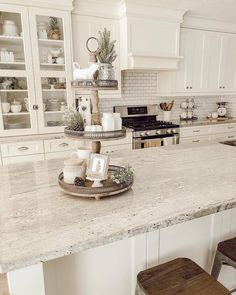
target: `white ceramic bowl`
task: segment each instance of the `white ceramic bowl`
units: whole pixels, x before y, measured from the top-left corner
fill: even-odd
[[[2,105],[2,112],[5,113],[9,113],[11,108],[10,103],[6,102],[3,102]]]
[[[21,112],[22,106],[23,105],[11,105],[10,109],[11,107],[11,110],[12,113],[17,113]]]

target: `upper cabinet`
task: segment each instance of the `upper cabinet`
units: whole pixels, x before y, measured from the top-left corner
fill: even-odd
[[[21,135],[63,131],[63,115],[66,106],[73,103],[73,94],[71,90],[70,83],[72,79],[72,66],[71,33],[70,12],[52,9],[38,8],[0,4],[0,102],[0,136]]]
[[[167,9],[161,8],[157,6],[151,6],[131,3],[128,1],[124,1],[122,9],[123,14],[120,21],[121,25],[121,70],[134,69],[167,70],[178,68],[178,63],[181,58],[179,54],[180,24],[183,20],[184,11]]]
[[[89,37],[94,37],[99,38],[99,31],[103,31],[106,27],[111,33],[111,40],[116,40],[115,47],[117,54],[117,58],[113,64],[115,72],[115,77],[118,81],[119,87],[117,91],[106,91],[106,93],[101,92],[102,95],[107,95],[111,96],[121,92],[121,79],[120,58],[121,54],[120,53],[120,38],[119,21],[115,19],[103,18],[99,17],[87,16],[76,13],[72,13],[73,41],[74,56],[73,57],[74,61],[78,62],[82,69],[88,67],[89,57],[89,53],[86,47],[86,43]],[[86,91],[81,91],[80,89],[80,94],[87,93]],[[94,46],[98,46],[95,43]],[[96,50],[96,48],[93,49]]]
[[[180,66],[178,70],[174,72],[167,72],[163,74],[159,74],[159,92],[163,95],[186,95],[187,93],[193,95],[206,94],[225,94],[234,93],[236,90],[236,34],[233,34],[193,29],[181,29],[181,42],[180,51],[183,56],[183,60],[180,62]]]
[[[70,14],[67,12],[54,10],[54,11],[42,8],[30,8],[29,12],[31,28],[31,38],[32,46],[34,49],[32,53],[34,64],[34,74],[36,94],[36,99],[38,106],[39,133],[52,132],[59,132],[63,130],[63,117],[65,108],[73,103],[73,94],[71,89],[72,69],[71,34],[70,30],[71,26],[70,21]]]
[[[35,92],[33,74],[32,59],[30,43],[30,34],[27,8],[20,6],[0,4],[0,18],[1,22],[0,29],[0,135],[32,134],[37,132],[37,120],[36,113],[33,108],[35,103]]]

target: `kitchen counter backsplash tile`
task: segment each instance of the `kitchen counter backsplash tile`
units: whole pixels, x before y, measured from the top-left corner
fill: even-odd
[[[175,100],[175,104],[171,116],[172,120],[178,120],[180,116],[181,109],[180,108],[180,103],[191,96],[181,97],[165,98],[157,96],[158,82],[157,73],[152,71],[123,71],[122,74],[121,84],[122,92],[122,97],[114,98],[103,97],[100,101],[101,111],[104,112],[111,112],[114,105],[128,105],[147,104],[158,103],[168,101]],[[228,107],[230,116],[236,117],[236,97],[228,96],[224,97],[220,96],[201,96],[197,97],[193,97],[198,107],[195,112],[199,118],[206,118],[207,113],[211,112],[216,111],[217,107],[216,102],[221,101],[225,101],[229,102]],[[162,115],[160,110],[160,119],[162,119]]]

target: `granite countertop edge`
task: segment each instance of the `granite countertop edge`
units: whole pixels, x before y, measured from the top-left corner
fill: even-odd
[[[57,251],[47,253],[36,258],[29,257],[27,260],[22,261],[20,260],[10,262],[12,263],[2,264],[0,260],[0,274],[15,270],[36,264],[45,262],[83,251],[102,246],[115,242],[134,237],[138,235],[154,231],[160,229],[179,224],[184,222],[203,217],[208,215],[215,214],[219,212],[236,208],[236,199],[232,199],[224,202],[219,202],[215,204],[208,206],[200,208],[194,208],[190,211],[169,217],[160,221],[154,222],[119,232],[111,235],[105,236],[95,239],[91,239],[85,242],[81,245],[72,245],[63,249],[58,249]]]

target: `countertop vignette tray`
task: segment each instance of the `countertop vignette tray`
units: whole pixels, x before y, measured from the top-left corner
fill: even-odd
[[[63,173],[59,173],[61,174],[58,177],[58,182],[61,189],[64,193],[70,195],[78,197],[89,198],[94,198],[97,200],[101,199],[100,198],[112,196],[120,194],[130,189],[133,183],[133,178],[128,182],[124,182],[120,184],[116,184],[108,180],[103,181],[103,187],[101,187],[95,188],[91,187],[93,182],[88,180],[86,180],[85,187],[75,186],[76,185],[67,184],[64,182]],[[123,167],[111,165],[109,167],[109,172],[116,171],[119,169],[126,169]]]
[[[120,129],[122,130],[106,131],[93,132],[87,131],[76,131],[65,128],[64,133],[65,131],[66,136],[72,138],[76,139],[93,140],[112,140],[125,138],[126,134],[126,129],[124,128]]]

